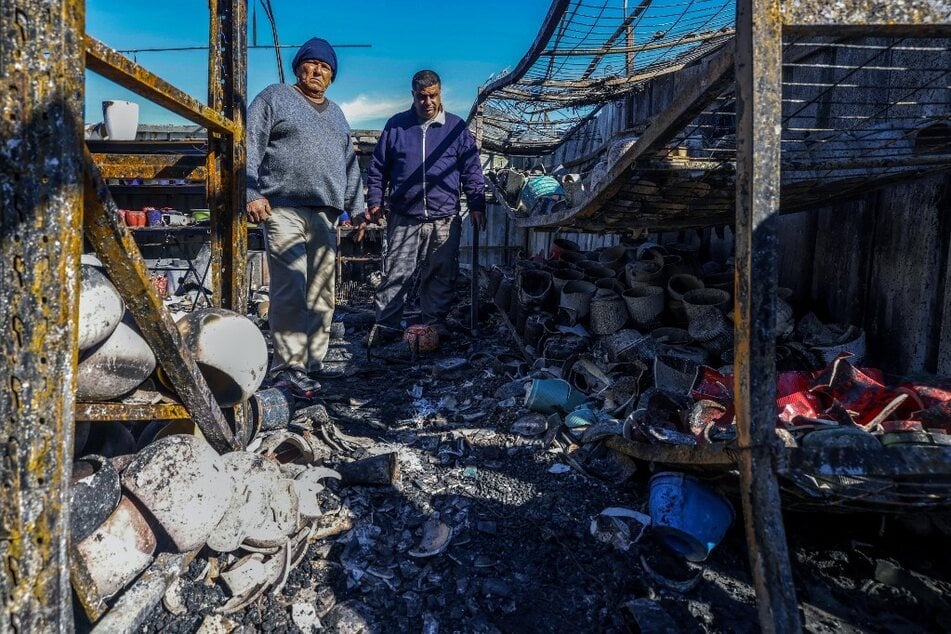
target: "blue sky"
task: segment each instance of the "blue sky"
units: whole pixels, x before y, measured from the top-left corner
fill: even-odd
[[[514,67],[534,40],[551,0],[486,0],[463,2],[443,0],[295,2],[291,0],[272,0],[281,44],[299,44],[315,34],[335,44],[371,44],[371,48],[338,48],[339,76],[326,94],[343,107],[353,128],[381,128],[387,117],[410,106],[409,85],[413,72],[429,67],[441,75],[446,109],[465,117],[481,84],[491,75]],[[159,2],[119,3],[103,0],[87,0],[87,32],[114,49],[207,45],[208,1],[196,0],[163,0]],[[207,51],[141,52],[134,59],[154,73],[203,102],[207,99]],[[87,70],[85,118],[88,124],[101,121],[101,100],[126,99],[140,103],[140,123],[188,123],[179,117]],[[248,101],[269,84],[279,81],[273,49],[248,50]],[[271,44],[270,27],[261,8],[257,3],[257,44]],[[295,50],[282,48],[286,81],[293,81],[290,65]],[[249,0],[249,32],[251,11],[257,0]]]

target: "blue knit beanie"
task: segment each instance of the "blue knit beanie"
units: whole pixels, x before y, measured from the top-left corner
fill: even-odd
[[[335,80],[337,72],[337,58],[333,48],[325,39],[314,37],[303,44],[296,54],[292,62],[292,70],[296,76],[299,65],[304,61],[311,59],[321,61],[327,63],[330,67],[332,71],[332,81]]]

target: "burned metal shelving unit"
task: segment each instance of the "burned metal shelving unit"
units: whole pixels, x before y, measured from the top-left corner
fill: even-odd
[[[787,550],[777,475],[808,461],[850,469],[870,462],[859,455],[810,456],[783,451],[775,437],[775,301],[779,276],[776,225],[779,213],[857,195],[870,187],[951,169],[950,105],[947,94],[951,16],[947,2],[893,3],[877,0],[851,0],[834,4],[807,1],[737,0],[734,30],[707,18],[715,29],[697,51],[688,46],[701,31],[697,25],[654,33],[653,44],[667,42],[670,58],[648,60],[642,72],[627,56],[622,73],[593,75],[605,58],[661,49],[616,42],[650,12],[650,0],[610,20],[601,30],[584,10],[591,2],[555,0],[535,43],[514,71],[483,87],[478,100],[484,112],[485,148],[515,156],[548,154],[591,121],[602,102],[665,80],[669,98],[655,116],[579,204],[558,213],[517,218],[519,227],[542,230],[621,231],[634,228],[675,229],[715,224],[734,224],[736,237],[735,362],[738,444],[729,454],[678,447],[636,456],[671,464],[737,465],[740,472],[741,497],[761,627],[766,631],[795,632],[801,628]],[[935,473],[947,478],[951,465],[931,455],[889,453],[873,470],[880,476]],[[583,69],[555,65],[561,43],[564,57],[579,49],[588,51]],[[602,138],[602,147],[566,167],[573,172],[590,168],[611,140]],[[585,48],[574,41],[562,42],[580,32],[600,41],[602,46]],[[791,83],[801,92],[787,98]],[[868,99],[877,90],[881,99]]]
[[[203,104],[85,34],[85,5],[77,0],[11,0],[0,7],[4,27],[0,44],[0,73],[4,78],[0,124],[0,187],[3,191],[0,248],[3,289],[0,297],[9,336],[4,338],[0,416],[4,441],[0,510],[0,554],[5,572],[0,577],[4,606],[0,613],[0,630],[69,631],[72,621],[68,535],[69,478],[75,421],[191,417],[218,451],[239,448],[246,417],[241,409],[235,412],[236,434],[217,404],[162,301],[152,289],[142,256],[122,222],[94,157],[83,144],[84,68],[89,68],[209,130],[209,151],[202,165],[189,165],[190,170],[204,170],[212,222],[212,267],[216,304],[238,311],[245,310],[247,232],[243,215],[244,179],[244,117],[246,82],[246,3],[242,0],[213,0],[210,5],[208,106]],[[180,397],[182,405],[130,406],[114,403],[76,406],[75,395],[79,274],[83,232],[96,251]],[[167,168],[168,157],[142,157],[138,173]],[[142,578],[164,577],[177,563],[161,560],[162,570],[147,571]],[[112,167],[114,176],[132,165]],[[175,556],[179,568],[185,559]]]

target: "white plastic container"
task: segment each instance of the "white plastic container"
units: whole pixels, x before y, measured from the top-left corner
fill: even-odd
[[[103,118],[108,140],[127,141],[135,140],[138,125],[139,107],[137,103],[129,101],[111,100],[102,101]]]

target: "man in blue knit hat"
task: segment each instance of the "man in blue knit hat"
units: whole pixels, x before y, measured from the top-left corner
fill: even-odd
[[[283,385],[300,398],[312,398],[320,388],[317,378],[342,375],[342,371],[324,365],[335,302],[335,264],[336,238],[335,225],[344,210],[353,216],[364,212],[363,184],[347,121],[339,106],[324,95],[337,74],[337,57],[331,45],[321,38],[311,38],[299,49],[292,62],[296,84],[271,84],[254,99],[247,112],[247,215],[249,222],[263,222],[270,274],[270,299],[269,320],[274,346],[274,356],[271,368],[276,385]]]

